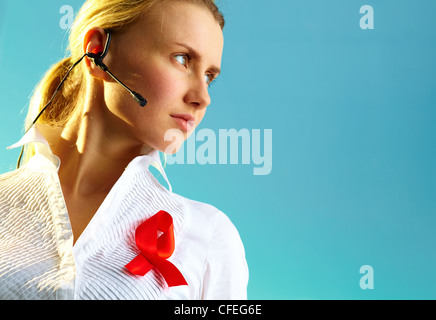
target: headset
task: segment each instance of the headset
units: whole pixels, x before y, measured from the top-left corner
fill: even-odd
[[[141,107],[145,107],[147,104],[147,100],[143,96],[136,92],[132,90],[124,84],[114,75],[110,72],[108,68],[103,62],[103,60],[106,56],[108,52],[111,40],[111,33],[108,29],[104,29],[107,35],[105,46],[103,52],[94,53],[90,52],[85,53],[81,58],[72,65],[54,92],[51,98],[34,120],[29,128],[24,132],[27,133],[38,120],[46,109],[50,106],[56,96],[70,73],[83,59],[86,56],[97,66],[112,77],[113,79],[129,92],[133,98]],[[23,155],[24,149],[23,145],[17,164],[17,169],[19,166]]]
[[[88,56],[89,59],[94,62],[94,64],[101,68],[101,69],[107,73],[117,82],[127,90],[141,107],[145,107],[148,101],[142,97],[139,93],[133,91],[125,85],[115,76],[109,71],[107,66],[103,62],[104,57],[106,56],[108,52],[111,39],[111,35],[110,31],[105,29],[105,31],[107,34],[106,45],[105,43],[104,51],[96,54],[88,52],[79,60],[79,63],[84,56]]]

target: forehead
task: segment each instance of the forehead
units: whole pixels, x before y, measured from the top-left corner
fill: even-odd
[[[139,23],[142,34],[154,42],[155,47],[165,46],[172,44],[184,44],[198,52],[202,57],[220,62],[223,48],[223,34],[220,26],[210,11],[205,7],[194,4],[187,1],[167,1],[152,8],[143,18]]]

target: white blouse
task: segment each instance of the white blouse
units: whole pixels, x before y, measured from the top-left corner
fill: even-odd
[[[35,141],[36,153],[27,164],[16,170],[0,176],[0,299],[202,299],[247,299],[248,269],[243,245],[236,228],[225,214],[213,206],[185,198],[173,192],[161,164],[158,151],[134,158],[111,190],[83,233],[73,247],[73,235],[58,176],[60,161],[51,151],[47,142],[36,125],[11,149]],[[181,273],[189,285],[169,287],[160,272],[154,268],[143,276],[133,275],[124,267],[140,253],[135,242],[135,230],[142,223],[161,210],[165,210],[172,216],[174,225],[175,249],[169,260]],[[157,166],[168,183],[169,190],[163,187],[148,169],[150,164]]]

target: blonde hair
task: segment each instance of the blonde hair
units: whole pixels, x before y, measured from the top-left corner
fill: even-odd
[[[53,65],[47,72],[36,87],[30,101],[28,113],[25,122],[25,130],[29,129],[37,115],[50,100],[55,90],[72,65],[83,56],[83,40],[87,31],[92,28],[98,27],[116,32],[125,28],[137,21],[149,10],[155,5],[173,1],[183,1],[192,3],[208,8],[223,30],[225,22],[223,16],[219,11],[213,0],[86,0],[77,15],[70,32],[68,49],[70,56]],[[54,127],[64,127],[77,110],[86,87],[85,67],[82,63],[82,67],[73,69],[57,95],[50,105],[39,118],[38,122]],[[34,146],[31,144],[26,146],[20,162],[25,164],[35,153]]]

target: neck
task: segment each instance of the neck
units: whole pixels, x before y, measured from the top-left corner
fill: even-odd
[[[83,106],[82,112],[74,117],[75,121],[70,121],[65,127],[58,142],[54,148],[54,153],[61,159],[61,165],[59,171],[59,176],[63,190],[73,195],[82,196],[97,194],[107,194],[123,172],[128,164],[137,156],[151,152],[152,148],[145,146],[137,141],[133,141],[127,134],[123,135],[123,130],[119,127],[121,120],[116,119],[114,115],[109,113],[105,106],[89,100]]]

